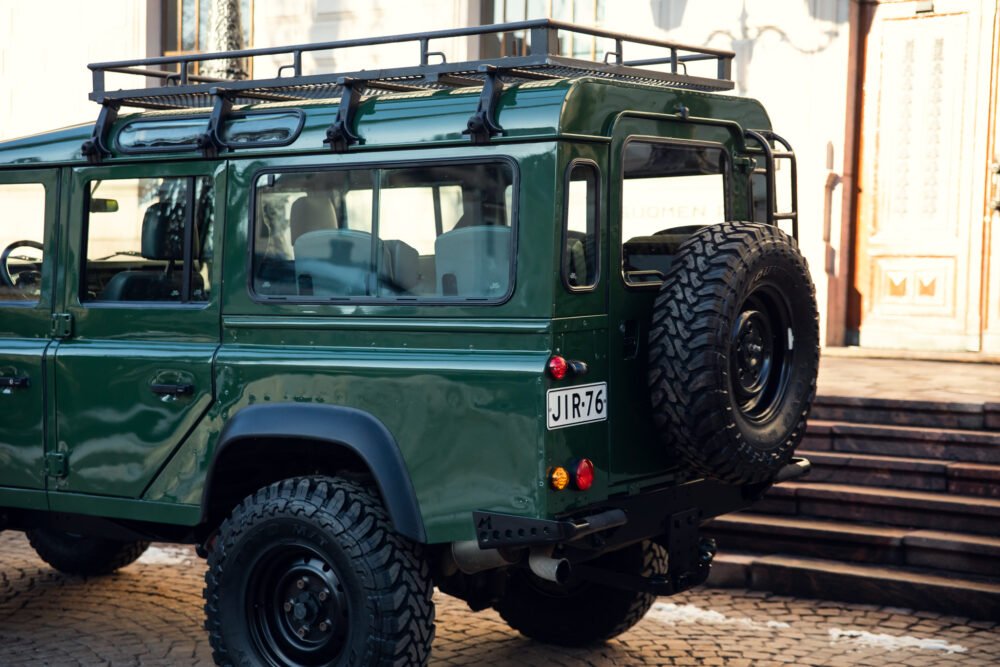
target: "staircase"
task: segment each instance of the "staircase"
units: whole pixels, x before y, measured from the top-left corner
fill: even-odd
[[[748,587],[777,593],[921,609],[990,620],[1000,619],[1000,403],[950,403],[872,398],[818,396],[805,440],[797,452],[814,464],[810,476],[774,487],[751,511],[719,517],[708,526],[707,533],[716,539],[720,549],[709,585]]]

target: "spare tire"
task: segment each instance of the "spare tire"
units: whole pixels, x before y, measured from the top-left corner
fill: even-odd
[[[660,435],[699,473],[735,484],[770,480],[787,463],[802,438],[815,393],[819,359],[817,308],[814,289],[806,263],[793,240],[776,227],[757,223],[728,222],[703,228],[681,244],[655,303],[649,338],[649,381],[654,419]]]

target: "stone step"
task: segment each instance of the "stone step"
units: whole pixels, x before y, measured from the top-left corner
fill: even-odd
[[[943,460],[809,450],[800,450],[796,453],[810,460],[812,467],[809,475],[801,481],[808,483],[836,483],[948,493],[963,495],[1000,498],[1000,464],[967,463]]]
[[[705,527],[706,535],[716,538],[721,552],[737,551],[764,554],[775,553],[881,565],[903,565],[924,567],[966,575],[1000,577],[1000,538],[949,532],[879,526],[849,522],[782,516],[771,516],[739,513],[716,518]]]
[[[878,424],[860,424],[810,419],[801,450],[837,452],[986,464],[1000,464],[1000,432],[962,429],[901,426]]]
[[[1000,583],[979,578],[951,576],[927,570],[904,567],[888,567],[778,554],[764,555],[737,553],[720,553],[716,558],[708,585],[747,588],[770,591],[778,594],[918,609],[989,620],[1000,618]]]
[[[772,514],[821,518],[890,526],[1000,536],[1000,499],[840,484],[789,482],[773,487],[751,511],[758,514]]]
[[[818,395],[815,400],[811,414],[814,419],[821,420],[860,423],[889,424],[901,426],[1000,431],[1000,403],[967,403],[871,398],[852,396]]]

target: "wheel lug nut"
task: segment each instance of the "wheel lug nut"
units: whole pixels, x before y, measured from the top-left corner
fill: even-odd
[[[329,596],[329,592],[328,591],[324,589],[324,590],[320,591],[318,595],[318,597],[321,602],[326,600]]]
[[[286,602],[283,604],[283,608],[285,612],[289,612],[292,610],[293,606],[291,602]]]
[[[299,579],[296,583],[296,587],[301,590],[305,588],[307,582],[305,578],[304,577]]]
[[[304,638],[306,635],[308,631],[308,627],[307,626],[303,626],[298,629],[296,634],[300,638]]]
[[[323,632],[327,631],[330,625],[326,622],[321,622],[319,625],[319,630]]]

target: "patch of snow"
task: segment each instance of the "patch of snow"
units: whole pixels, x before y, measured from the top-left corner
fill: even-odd
[[[192,552],[188,548],[167,546],[162,547],[158,546],[150,546],[142,556],[138,559],[138,563],[153,565],[178,565],[193,562]]]
[[[890,651],[894,651],[906,649],[941,651],[948,653],[964,653],[968,650],[961,645],[951,644],[942,639],[922,638],[910,636],[900,636],[856,630],[843,630],[834,628],[829,630],[831,643],[846,641],[853,642],[869,647],[881,648]]]
[[[773,621],[760,622],[746,617],[730,617],[713,610],[703,609],[694,605],[656,602],[645,617],[667,625],[674,625],[687,623],[737,626],[741,628],[755,630],[782,629],[791,627],[786,623]]]

